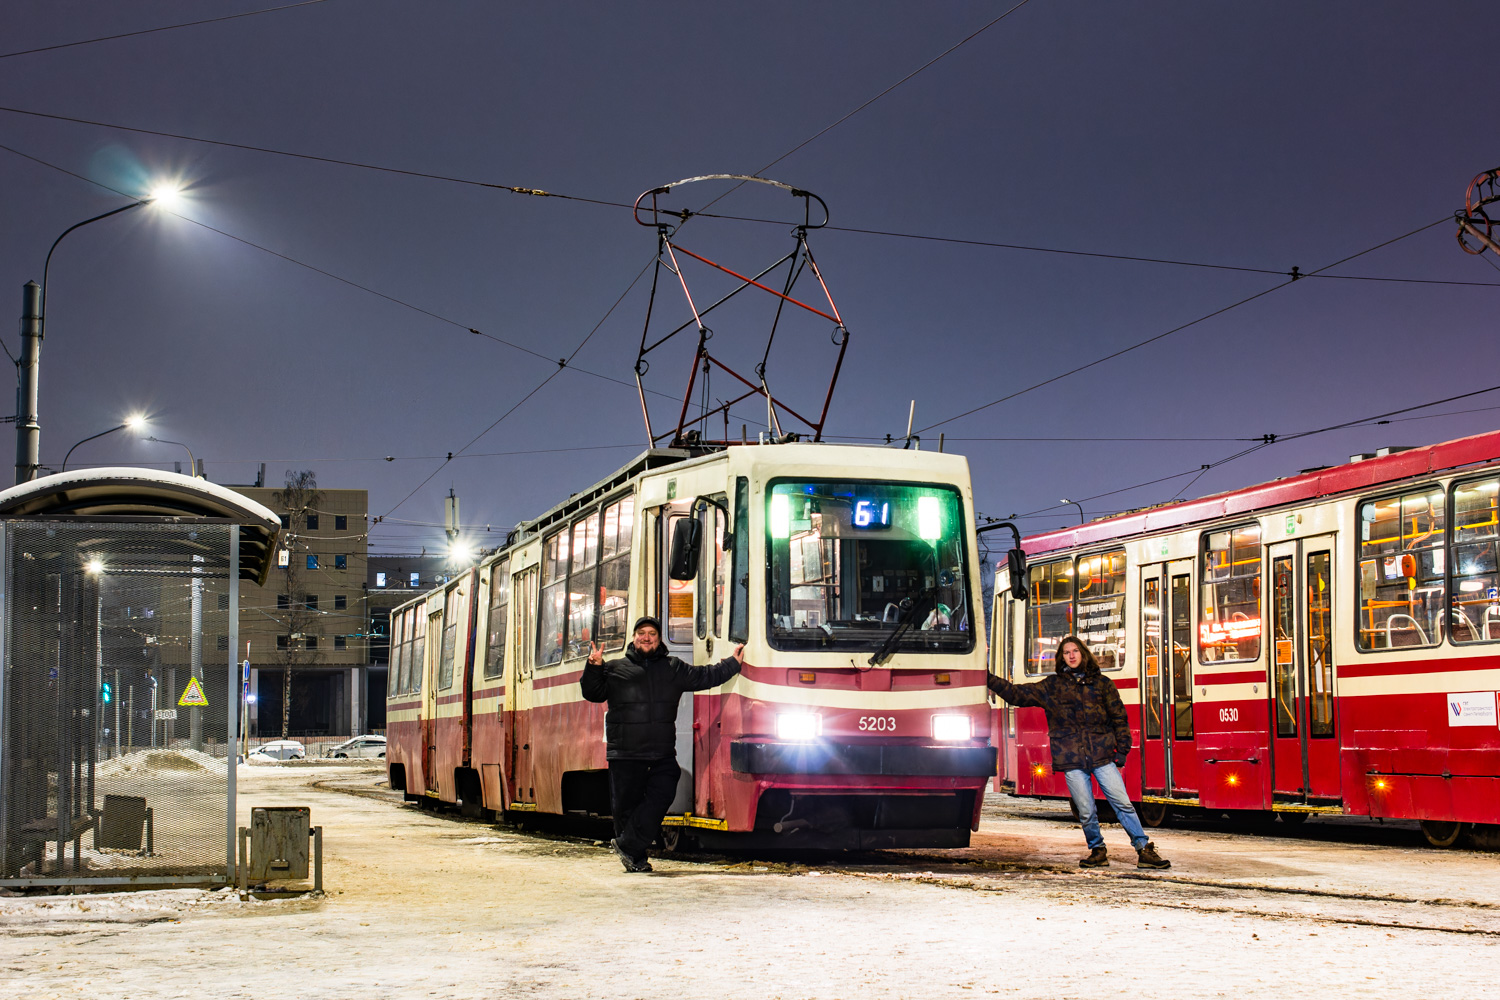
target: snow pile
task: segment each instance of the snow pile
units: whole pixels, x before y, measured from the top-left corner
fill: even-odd
[[[39,925],[106,923],[142,924],[180,919],[184,913],[237,902],[236,893],[227,890],[169,889],[111,893],[14,897],[0,899],[0,929],[12,932],[28,927],[35,928]]]
[[[225,760],[200,751],[184,748],[139,750],[101,762],[96,767],[96,775],[103,777],[141,776],[169,771],[182,772],[206,771],[220,775],[228,774]]]

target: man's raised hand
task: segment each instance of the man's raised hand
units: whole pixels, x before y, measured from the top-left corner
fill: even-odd
[[[597,666],[603,663],[602,648],[597,642],[590,642],[590,652],[587,661],[588,664]]]

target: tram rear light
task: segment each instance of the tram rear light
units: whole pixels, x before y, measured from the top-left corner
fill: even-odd
[[[777,739],[793,741],[810,741],[817,738],[821,729],[821,717],[811,713],[785,713],[777,715]]]
[[[1388,782],[1383,778],[1377,778],[1374,782],[1374,787],[1378,790],[1384,791],[1388,786]]]
[[[936,715],[932,717],[933,736],[937,741],[952,741],[967,740],[972,738],[972,723],[969,717],[960,715]]]
[[[1230,773],[1232,774],[1227,775],[1226,780],[1227,784],[1234,786],[1239,783],[1239,779],[1238,775]]]
[[[934,679],[936,684],[941,685],[947,685],[951,684],[951,675],[947,673],[940,673],[935,675]]]
[[[1044,765],[1038,764],[1033,767],[1033,774],[1039,777],[1043,775],[1045,771]]]

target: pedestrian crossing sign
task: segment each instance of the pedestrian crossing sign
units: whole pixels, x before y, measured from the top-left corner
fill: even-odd
[[[191,678],[177,704],[181,706],[192,707],[207,707],[209,703],[198,678]]]

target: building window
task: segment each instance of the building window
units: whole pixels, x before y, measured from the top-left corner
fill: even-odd
[[[228,651],[228,635],[219,635],[217,638],[217,643],[216,648],[220,651]]]
[[[304,604],[307,609],[313,611],[319,610],[319,599],[317,595],[307,593],[304,597]]]
[[[420,573],[411,573],[409,577],[410,581],[410,586],[413,588],[420,588]]]
[[[229,595],[225,594],[218,595],[218,606],[219,610],[229,610]]]
[[[308,554],[306,558],[306,569],[320,569],[319,557],[317,554]]]
[[[342,531],[347,530],[347,517],[343,515],[335,515],[334,519],[335,525],[335,530]]]
[[[387,585],[386,574],[382,572],[378,572],[375,574],[376,580],[375,584],[377,588],[385,588]]]
[[[318,530],[319,526],[319,516],[315,514],[306,514],[306,526],[307,530]]]
[[[1201,593],[1199,632],[1200,658],[1202,662],[1256,660],[1260,654],[1262,565],[1261,546],[1261,527],[1257,522],[1206,534],[1202,538]]]
[[[347,596],[342,594],[334,596],[334,610],[345,610],[347,607]]]
[[[337,570],[343,570],[347,569],[347,556],[343,554],[339,554],[334,556],[334,568]]]
[[[288,649],[289,643],[289,635],[278,635],[276,638],[276,648],[279,650],[284,650]]]
[[[305,648],[309,650],[314,650],[318,648],[318,637],[310,635],[305,637]]]
[[[1359,504],[1357,520],[1360,533],[1358,564],[1357,639],[1359,648],[1367,650],[1433,645],[1441,642],[1443,631],[1441,616],[1445,603],[1445,561],[1443,548],[1446,506],[1444,492],[1435,486],[1429,490]]]
[[[277,610],[288,610],[290,605],[289,599],[289,595],[285,594],[278,594],[276,599],[277,601]]]
[[[279,518],[282,529],[291,529],[291,519],[289,514],[280,514]]]
[[[334,646],[335,650],[342,650],[346,648],[346,637],[342,635],[338,635],[334,637]]]

